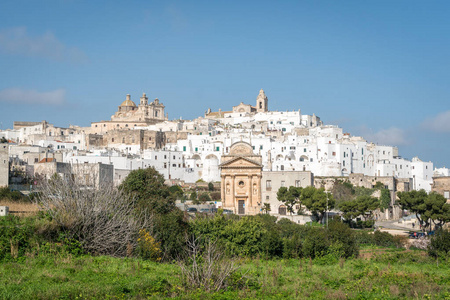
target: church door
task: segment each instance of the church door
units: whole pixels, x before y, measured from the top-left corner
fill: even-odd
[[[245,214],[245,200],[238,200],[238,214],[242,215]]]

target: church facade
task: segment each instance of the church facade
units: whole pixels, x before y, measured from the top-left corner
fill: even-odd
[[[221,190],[222,208],[232,210],[235,214],[244,215],[252,215],[260,213],[261,209],[261,191],[262,165],[262,157],[253,153],[253,148],[249,143],[243,142],[237,142],[232,145],[230,149],[230,153],[221,157],[222,162],[219,166],[221,170]]]

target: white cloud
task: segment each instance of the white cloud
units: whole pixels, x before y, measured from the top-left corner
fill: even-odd
[[[383,129],[379,131],[374,133],[370,131],[363,133],[363,137],[369,142],[373,142],[377,143],[381,145],[393,145],[391,146],[405,145],[409,144],[408,140],[407,140],[405,131],[403,129],[392,127],[388,129]]]
[[[429,130],[439,132],[450,132],[450,110],[437,114],[435,117],[426,119],[422,124],[422,127]]]
[[[59,89],[52,91],[45,92],[41,92],[34,90],[26,90],[15,88],[8,88],[0,91],[0,102],[7,102],[17,104],[33,104],[56,105],[60,105],[64,104],[65,100],[65,89]]]
[[[2,30],[0,32],[0,50],[7,53],[30,56],[43,57],[59,61],[68,61],[78,63],[82,63],[87,61],[87,57],[82,51],[75,47],[67,47],[56,38],[51,32],[47,32],[40,36],[33,37],[28,35],[26,27],[19,27]]]

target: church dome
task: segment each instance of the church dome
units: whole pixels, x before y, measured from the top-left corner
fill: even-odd
[[[129,94],[128,94],[125,101],[124,100],[120,106],[125,107],[123,106],[128,107],[126,106],[130,107],[128,106],[136,107],[136,105],[132,100],[131,102],[131,98]]]
[[[135,107],[136,105],[133,101],[129,100],[125,100],[125,102],[124,100],[120,106],[131,106]]]

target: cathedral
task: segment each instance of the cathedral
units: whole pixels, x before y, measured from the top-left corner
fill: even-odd
[[[144,92],[140,98],[140,102],[138,106],[131,100],[131,96],[128,94],[125,100],[119,105],[116,113],[111,117],[111,121],[92,122],[91,127],[92,133],[104,133],[108,131],[122,129],[129,129],[135,127],[139,127],[146,126],[166,121],[169,117],[164,113],[165,106],[156,99],[149,104],[148,102],[148,98]]]

